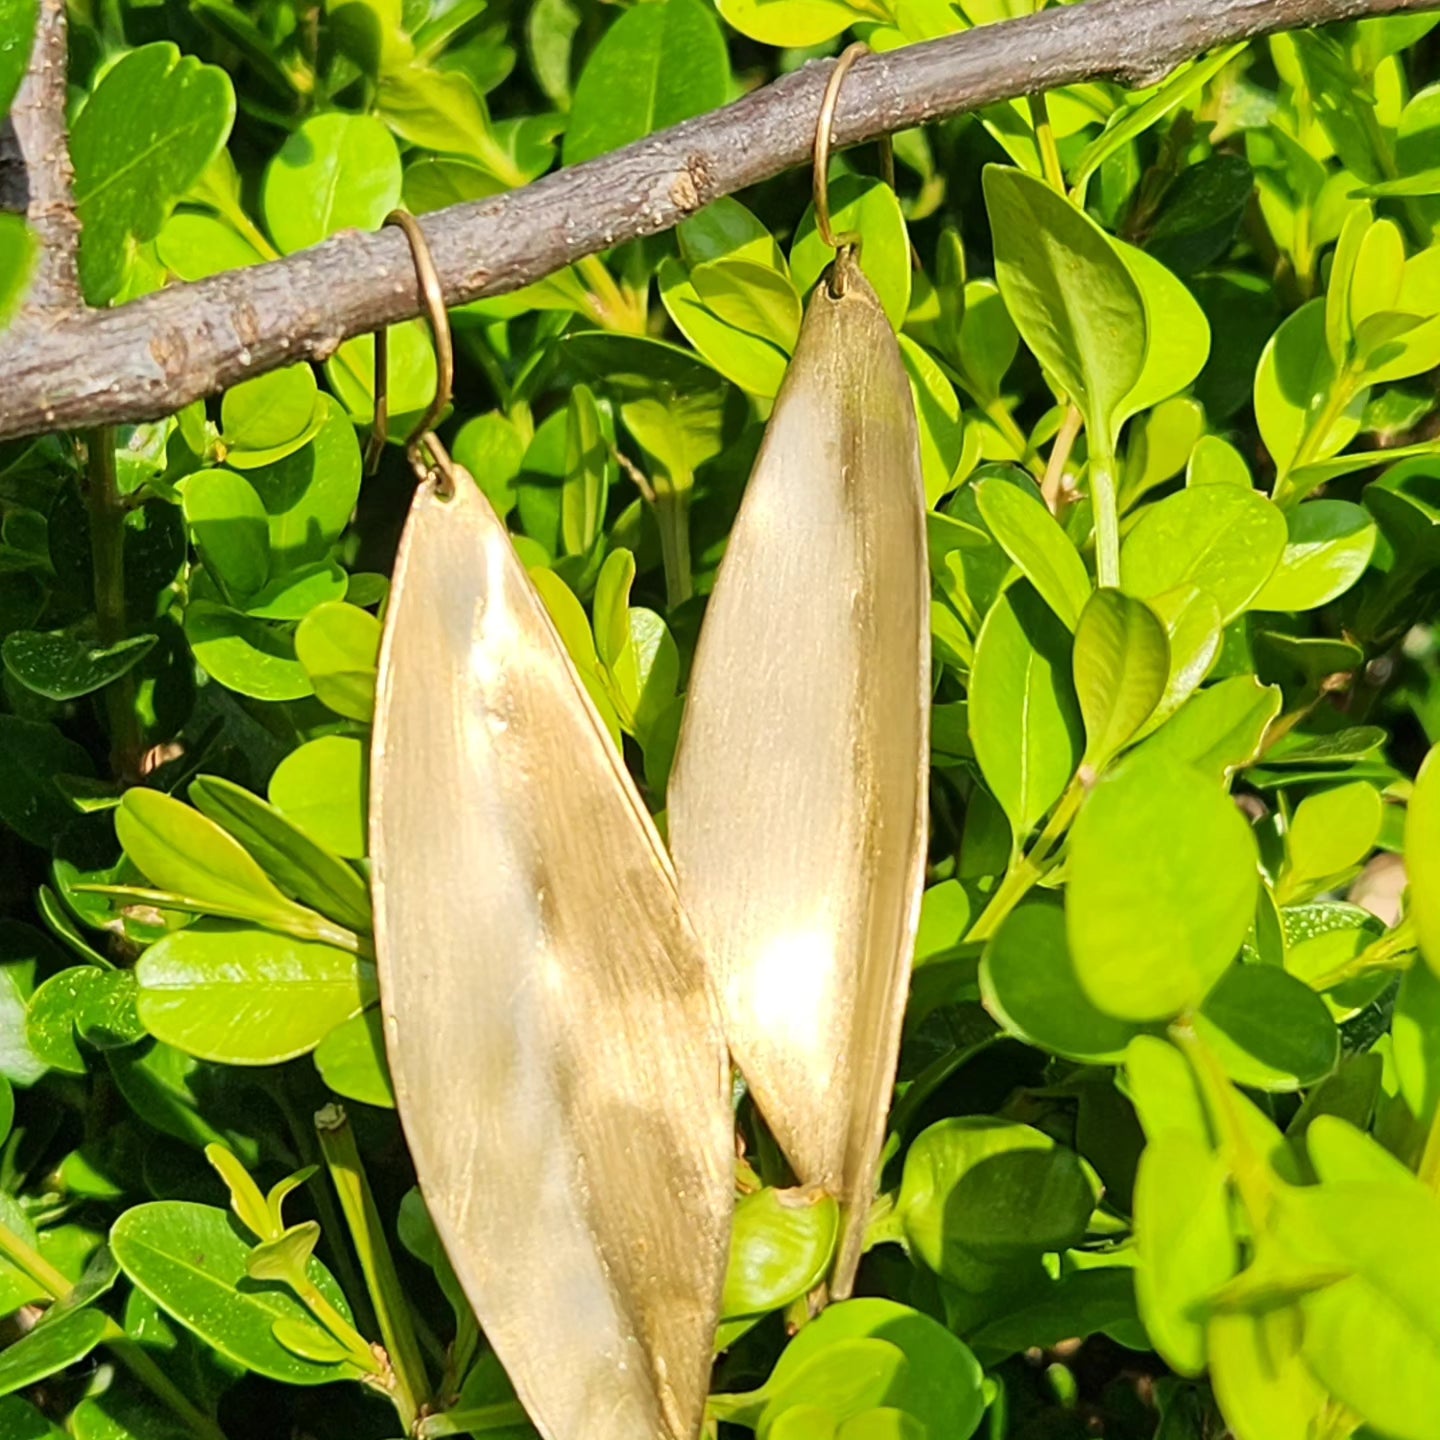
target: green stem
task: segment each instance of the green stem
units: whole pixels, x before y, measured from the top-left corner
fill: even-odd
[[[1031,472],[1037,479],[1044,475],[1044,467],[1029,440],[1014,418],[1010,409],[998,395],[980,402],[982,411],[1017,452],[1019,463]]]
[[[598,255],[589,255],[576,262],[576,271],[585,285],[589,296],[594,302],[590,317],[604,328],[631,334],[643,334],[645,330],[645,316],[625,295]]]
[[[989,939],[1028,892],[1045,874],[1051,863],[1054,850],[1068,829],[1083,801],[1087,788],[1082,772],[1077,772],[1030,851],[1019,863],[1011,867],[982,913],[965,937],[966,944]]]
[[[1219,1144],[1250,1222],[1252,1235],[1258,1236],[1267,1229],[1274,1195],[1274,1186],[1267,1163],[1254,1147],[1240,1114],[1236,1094],[1219,1060],[1183,1015],[1170,1029],[1169,1034],[1189,1060],[1219,1139]]]
[[[337,1206],[333,1184],[327,1182],[328,1177],[316,1176],[316,1183],[307,1188],[315,1206],[331,1268],[337,1272],[343,1292],[350,1298],[360,1332],[377,1329],[378,1323],[370,1310],[368,1294],[348,1247],[344,1242],[345,1225]],[[313,1125],[298,1109],[290,1093],[290,1076],[282,1070],[266,1088],[283,1116],[295,1146],[298,1166],[314,1166],[317,1171],[324,1169],[324,1158]]]
[[[369,1343],[326,1297],[306,1271],[297,1267],[294,1273],[285,1275],[286,1281],[324,1329],[348,1352],[351,1362],[371,1376],[382,1376],[385,1370],[377,1360]],[[408,1428],[413,1421],[413,1410],[409,1415],[401,1411],[402,1419]],[[400,1403],[398,1394],[393,1397],[399,1411]]]
[[[1287,508],[1303,499],[1305,492],[1290,484],[1290,476],[1315,460],[1326,438],[1353,398],[1355,391],[1351,368],[1347,366],[1335,379],[1327,396],[1325,405],[1305,431],[1293,460],[1277,478],[1272,496],[1275,503],[1282,508]]]
[[[907,1087],[895,1104],[891,1114],[889,1129],[902,1142],[911,1124],[925,1102],[960,1069],[1004,1038],[1003,1032],[997,1032],[971,1045],[952,1051],[929,1064]],[[877,1224],[877,1212],[872,1209],[871,1224]],[[875,1204],[880,1204],[886,1197],[882,1196]]]
[[[114,1320],[110,1320],[101,1339],[119,1363],[127,1369],[135,1379],[171,1409],[200,1440],[226,1440],[224,1433],[215,1421],[198,1408],[163,1372],[152,1358]]]
[[[68,1295],[73,1288],[71,1281],[37,1251],[4,1226],[0,1224],[0,1253],[53,1299],[58,1300]]]
[[[1372,971],[1404,969],[1408,968],[1418,943],[1412,919],[1406,918],[1392,930],[1378,938],[1353,958],[1307,981],[1311,988],[1318,992],[1328,990]]]
[[[429,1381],[407,1303],[379,1213],[346,1114],[339,1105],[328,1105],[315,1116],[315,1124],[324,1156],[351,1233],[395,1376],[395,1404],[408,1430],[413,1424],[421,1402],[429,1396]]]
[[[1115,469],[1114,445],[1107,424],[1102,426],[1091,425],[1089,433],[1090,444],[1089,467],[1090,488],[1094,515],[1098,585],[1103,588],[1118,588],[1120,584],[1118,502]]]
[[[113,1319],[108,1320],[99,1340],[132,1375],[170,1408],[200,1440],[225,1440],[225,1436],[213,1420],[202,1412],[162,1372],[140,1345]],[[33,1247],[4,1226],[0,1224],[0,1253],[40,1287],[53,1302],[65,1301],[75,1289],[70,1280]]]
[[[1048,106],[1044,93],[1040,92],[1027,97],[1036,144],[1045,178],[1062,197],[1066,196],[1067,191],[1056,140],[1048,112]]]
[[[124,577],[124,527],[126,508],[119,491],[115,460],[115,429],[107,426],[86,433],[87,488],[86,497],[89,515],[98,640],[102,646],[115,645],[127,637]],[[142,742],[136,707],[136,687],[134,673],[128,670],[102,691],[110,733],[112,770],[123,783],[138,781]]]
[[[454,1410],[426,1416],[417,1424],[416,1433],[420,1440],[436,1440],[440,1437],[481,1433],[506,1429],[527,1423],[529,1418],[521,1404],[517,1400],[465,1410]]]
[[[76,890],[153,905],[163,909],[180,910],[221,918],[245,920],[299,939],[317,941],[368,959],[374,959],[373,941],[296,904],[292,910],[263,912],[168,891],[132,886],[76,885]]]
[[[690,598],[693,592],[689,527],[689,493],[690,477],[686,474],[683,484],[676,485],[672,477],[666,476],[664,483],[656,483],[654,491],[654,507],[660,535],[667,594],[667,607],[672,610]]]

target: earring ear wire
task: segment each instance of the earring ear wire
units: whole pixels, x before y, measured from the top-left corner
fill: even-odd
[[[864,54],[872,53],[865,41],[856,41],[846,48],[838,58],[829,76],[818,114],[813,152],[812,189],[816,230],[825,245],[836,252],[837,258],[858,255],[861,239],[857,232],[835,234],[829,202],[829,164],[833,142],[834,119],[843,82],[854,63]],[[893,192],[895,185],[893,145],[888,134],[880,141],[882,180]],[[844,293],[844,266],[837,266],[832,271],[829,290],[837,297]]]
[[[391,211],[382,224],[403,229],[409,243],[437,359],[437,384],[432,401],[406,440],[406,453],[421,482],[433,482],[443,499],[454,493],[455,478],[453,461],[432,427],[449,405],[453,393],[454,365],[453,339],[439,275],[421,225],[414,215],[402,208]],[[382,328],[375,336],[374,422],[366,454],[367,468],[373,473],[388,437],[388,331]]]

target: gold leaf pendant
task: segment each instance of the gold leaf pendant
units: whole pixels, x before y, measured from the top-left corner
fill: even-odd
[[[821,1185],[847,1210],[831,1293],[848,1295],[858,1263],[894,1078],[925,864],[930,663],[924,491],[913,402],[895,334],[851,250],[841,249],[831,273],[815,290],[711,597],[698,647],[669,794],[669,833],[682,895],[715,972],[727,1039],[752,1093],[802,1183]]]
[[[670,865],[646,812],[500,522],[469,476],[455,468],[453,499],[419,486],[399,553],[381,657],[372,758],[371,821],[376,940],[387,1045],[400,1115],[430,1212],[478,1319],[546,1440],[693,1440],[700,1428],[729,1237],[733,1166],[728,1064],[696,939],[681,910]]]

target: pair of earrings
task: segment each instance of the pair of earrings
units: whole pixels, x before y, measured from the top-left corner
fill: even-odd
[[[399,552],[381,656],[370,780],[376,940],[388,1050],[398,1104],[425,1198],[465,1292],[536,1427],[551,1440],[694,1440],[701,1426],[728,1247],[734,1177],[731,1054],[801,1182],[836,1195],[845,1216],[830,1293],[848,1295],[859,1259],[893,1081],[922,881],[927,823],[929,636],[924,497],[914,408],[897,341],[849,243],[831,235],[825,188],[831,116],[854,46],[831,73],[815,155],[817,226],[837,258],[814,292],[711,598],[695,661],[669,797],[668,854],[498,516],[428,428],[445,402],[453,366],[440,287],[414,220],[403,215],[436,336],[442,383],[409,451],[421,477]]]

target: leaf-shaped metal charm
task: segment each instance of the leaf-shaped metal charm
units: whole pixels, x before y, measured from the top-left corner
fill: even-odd
[[[715,970],[727,1039],[758,1103],[800,1179],[835,1193],[848,1212],[831,1289],[843,1297],[853,1284],[892,1091],[922,883],[927,829],[929,634],[924,495],[914,407],[899,348],[878,300],[854,260],[842,252],[831,283],[817,285],[709,602],[694,667],[669,795],[669,828],[681,894]]]
[[[413,504],[397,564],[381,659],[372,759],[371,820],[376,939],[389,1057],[400,1112],[426,1202],[469,1299],[533,1420],[548,1440],[694,1440],[701,1423],[729,1234],[733,1165],[728,1063],[697,942],[678,903],[672,869],[648,817],[500,521],[463,471],[453,500],[423,485]]]

